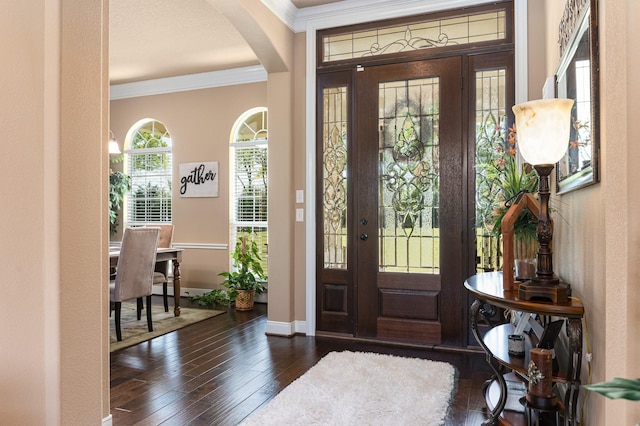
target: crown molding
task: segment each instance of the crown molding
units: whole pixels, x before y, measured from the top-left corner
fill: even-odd
[[[294,32],[296,18],[298,11],[297,7],[292,3],[288,0],[261,0],[262,3],[289,28]]]
[[[302,32],[312,29],[321,29],[394,18],[414,15],[450,9],[456,9],[494,2],[495,0],[396,0],[392,2],[388,0],[348,0],[340,2],[300,9],[297,12],[293,29],[297,32]],[[282,20],[286,17],[276,14]]]
[[[267,74],[265,69],[261,66],[248,67],[180,76],[156,79],[137,82],[119,84],[110,86],[110,100],[113,100],[194,90],[250,83],[267,81]]]

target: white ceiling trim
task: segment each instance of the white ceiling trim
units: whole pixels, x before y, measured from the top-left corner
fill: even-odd
[[[180,76],[157,79],[114,85],[110,86],[110,100],[113,100],[169,93],[210,88],[267,81],[267,71],[261,66],[248,67]]]
[[[494,0],[396,0],[392,2],[387,0],[351,0],[347,1],[299,9],[297,12],[294,27],[295,32],[305,32],[311,27],[315,29],[321,29],[401,17],[452,9],[456,9],[494,2]],[[275,8],[271,10],[285,23],[286,16],[277,14]],[[277,0],[262,0],[265,4],[279,1]]]
[[[294,4],[289,1],[277,0],[261,0],[262,3],[276,16],[286,25],[293,31],[295,27],[296,17],[298,13],[298,9]]]

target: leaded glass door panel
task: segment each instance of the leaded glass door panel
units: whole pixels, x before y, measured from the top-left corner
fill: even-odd
[[[444,59],[368,67],[352,72],[319,77],[319,156],[318,188],[322,188],[321,200],[322,210],[318,236],[321,265],[318,276],[318,330],[351,334],[357,337],[435,343],[460,344],[461,330],[462,254],[462,133],[461,58]]]
[[[356,74],[356,101],[359,108],[355,147],[357,166],[354,171],[357,259],[357,332],[359,336],[427,343],[456,343],[460,335],[459,320],[450,312],[458,311],[462,248],[462,143],[461,58],[444,59],[371,67]]]

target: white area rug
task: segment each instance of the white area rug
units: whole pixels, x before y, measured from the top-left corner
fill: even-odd
[[[302,376],[292,383],[268,403],[245,420],[244,425],[443,425],[455,389],[456,371],[452,365],[442,362],[369,353],[353,352],[331,352]]]

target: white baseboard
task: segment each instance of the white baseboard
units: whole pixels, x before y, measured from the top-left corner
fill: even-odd
[[[112,426],[113,424],[112,419],[112,415],[110,414],[102,420],[102,426]]]
[[[267,321],[266,330],[266,334],[272,335],[285,336],[289,337],[295,334],[306,334],[306,322],[304,321],[283,322],[273,321]]]
[[[307,323],[303,320],[298,320],[290,322],[267,321],[266,329],[266,333],[272,335],[287,336],[291,336],[295,334],[307,334]],[[210,289],[192,288],[181,288],[181,297],[190,297],[203,294],[210,291]],[[153,285],[153,295],[162,295],[162,285]],[[173,288],[170,284],[167,291],[169,297],[173,298]],[[256,303],[267,303],[266,294],[261,294],[265,299],[256,300]]]
[[[298,320],[294,322],[294,327],[296,334],[307,334],[307,326],[306,321]]]
[[[267,321],[266,328],[266,334],[272,335],[285,336],[291,336],[295,333],[294,324],[293,322],[289,322]]]

